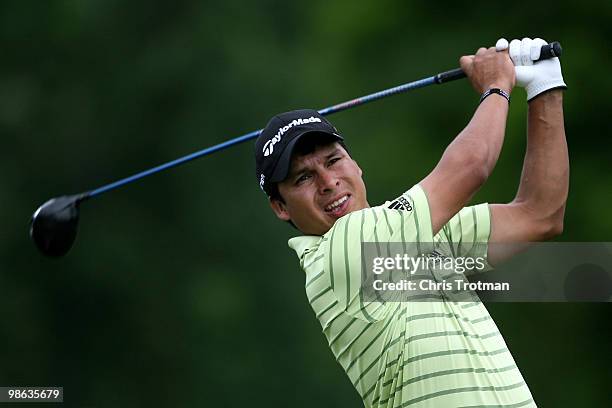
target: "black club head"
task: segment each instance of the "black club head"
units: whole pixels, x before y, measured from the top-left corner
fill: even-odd
[[[51,257],[60,257],[64,255],[69,251],[73,244],[77,234],[79,215],[79,203],[84,199],[84,195],[63,196],[51,199],[46,202],[35,211],[31,220],[30,235],[39,250],[45,255]]]

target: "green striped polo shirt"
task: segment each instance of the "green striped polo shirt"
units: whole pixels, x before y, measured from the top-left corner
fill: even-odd
[[[500,333],[485,307],[474,293],[474,301],[422,301],[382,302],[365,299],[360,288],[362,277],[361,242],[422,242],[424,251],[433,250],[451,256],[486,256],[486,245],[474,246],[474,242],[487,243],[490,232],[490,214],[486,203],[462,209],[433,237],[427,197],[418,184],[395,200],[376,207],[351,212],[338,220],[324,236],[302,236],[289,240],[289,246],[296,251],[306,275],[305,293],[335,357],[368,407],[535,407],[535,402]]]

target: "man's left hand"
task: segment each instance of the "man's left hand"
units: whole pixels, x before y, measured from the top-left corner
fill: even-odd
[[[548,43],[540,38],[531,39],[527,38],[520,40],[512,40],[509,45],[509,53],[515,67],[517,85],[525,88],[527,93],[527,100],[530,101],[537,96],[549,90],[559,88],[567,88],[562,76],[560,60],[556,57],[540,61],[536,61],[540,56],[541,47]]]

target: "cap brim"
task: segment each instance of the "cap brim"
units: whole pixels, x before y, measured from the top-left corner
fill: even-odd
[[[295,146],[300,139],[304,136],[311,133],[319,133],[331,137],[336,141],[344,139],[339,134],[324,132],[320,130],[308,130],[297,135],[288,143],[283,151],[269,180],[271,182],[276,183],[285,180],[288,175],[290,168],[292,154]]]

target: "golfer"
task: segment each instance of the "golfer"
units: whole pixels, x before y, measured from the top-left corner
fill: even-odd
[[[562,91],[565,87],[558,58],[536,62],[543,40],[526,38],[509,43],[499,40],[496,48],[481,48],[473,55],[460,57],[460,65],[481,98],[469,123],[450,144],[433,170],[402,195],[379,206],[370,206],[360,168],[348,151],[343,138],[334,126],[314,110],[298,110],[277,115],[270,120],[255,144],[257,179],[277,217],[290,223],[304,235],[289,240],[289,246],[295,250],[306,276],[307,296],[335,358],[343,368],[367,407],[532,407],[536,404],[497,327],[481,301],[382,302],[364,298],[362,291],[362,242],[388,242],[423,243],[424,249],[458,257],[467,254],[483,257],[491,267],[514,254],[512,250],[502,251],[488,244],[543,241],[561,233],[568,188],[569,168],[562,109]],[[518,191],[511,203],[467,205],[492,172],[503,144],[510,96],[515,83],[526,89],[528,104],[527,146]]]

